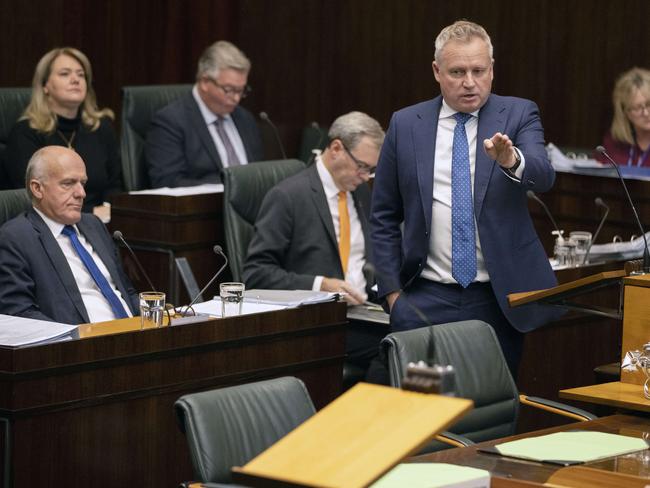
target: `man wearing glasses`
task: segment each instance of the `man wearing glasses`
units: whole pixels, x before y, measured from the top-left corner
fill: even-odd
[[[146,140],[145,151],[152,187],[176,187],[221,182],[221,172],[224,167],[240,165],[264,159],[261,136],[254,116],[238,104],[251,90],[247,83],[251,65],[249,59],[234,45],[226,41],[218,41],[206,49],[199,60],[196,81],[191,93],[173,102],[154,115]]]
[[[261,206],[255,226],[255,232],[249,247],[243,275],[247,288],[320,290],[345,293],[344,299],[351,304],[360,304],[368,299],[372,278],[364,276],[364,265],[369,255],[368,223],[367,218],[370,207],[370,188],[366,184],[375,170],[385,133],[377,121],[362,112],[352,112],[336,118],[329,131],[329,144],[316,159],[316,163],[296,175],[284,180],[268,192]],[[364,368],[376,353],[379,341],[385,332],[366,329],[361,332],[367,335],[361,342],[366,346],[354,345],[348,333],[348,357],[352,360],[359,356],[363,356],[359,365]]]

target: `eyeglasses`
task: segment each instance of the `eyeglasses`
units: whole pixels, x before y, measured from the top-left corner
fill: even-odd
[[[376,172],[376,167],[368,164],[356,158],[343,142],[341,140],[341,144],[346,152],[354,162],[357,167],[359,172],[365,174],[372,175]]]
[[[642,114],[642,113],[647,110],[649,114],[650,112],[650,100],[642,104],[637,105],[630,107],[627,108],[627,111],[632,114],[637,116]]]
[[[207,80],[223,91],[224,94],[229,97],[239,96],[242,99],[247,97],[253,89],[248,85],[246,85],[242,88],[237,88],[232,86],[219,84],[214,78],[206,77]]]

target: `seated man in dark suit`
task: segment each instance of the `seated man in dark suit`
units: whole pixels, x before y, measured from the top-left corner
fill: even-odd
[[[146,138],[145,153],[149,169],[150,180],[153,187],[178,187],[221,182],[221,172],[224,167],[244,164],[264,159],[262,140],[256,120],[250,112],[238,105],[250,90],[247,81],[251,65],[247,57],[234,45],[226,41],[219,41],[206,49],[199,60],[195,84],[191,93],[173,102],[155,114]]]
[[[0,229],[0,313],[70,324],[98,322],[136,315],[139,308],[138,295],[123,271],[112,239],[102,222],[92,214],[83,214],[81,210],[85,195],[84,186],[87,180],[85,164],[75,151],[59,146],[47,146],[35,152],[28,164],[26,172],[26,185],[32,199],[33,209],[5,223]]]
[[[351,304],[360,304],[367,300],[371,284],[364,275],[364,265],[369,256],[369,247],[367,215],[370,201],[370,188],[366,183],[375,169],[384,137],[384,133],[379,123],[367,115],[359,112],[352,112],[336,119],[329,130],[329,143],[314,165],[281,182],[267,193],[260,208],[243,273],[244,280],[248,288],[283,289],[308,289],[347,293],[344,298]],[[366,325],[350,328],[347,347],[349,359],[365,368],[377,351],[378,343],[386,332],[383,328]]]

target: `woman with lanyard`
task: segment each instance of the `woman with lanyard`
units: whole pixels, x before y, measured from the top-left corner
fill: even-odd
[[[614,116],[610,130],[604,137],[603,146],[617,164],[637,167],[650,167],[650,70],[638,68],[633,68],[620,76],[616,82],[613,93]]]

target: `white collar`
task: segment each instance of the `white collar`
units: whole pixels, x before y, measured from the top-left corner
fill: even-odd
[[[55,221],[45,215],[42,211],[35,207],[33,207],[34,209],[41,217],[56,239],[62,232],[65,225]],[[75,223],[73,226],[78,234],[79,232]]]
[[[319,176],[322,183],[325,194],[328,199],[333,197],[337,195],[341,190],[338,189],[331,174],[323,162],[320,153],[316,157],[316,165]]]
[[[451,108],[443,98],[442,104],[439,115],[439,119],[454,117],[452,116],[459,112]],[[480,107],[479,109],[471,113],[472,116],[478,118],[478,113],[479,115]]]
[[[192,90],[192,94],[198,106],[202,116],[207,126],[209,126],[215,123],[218,117],[221,117],[225,121],[231,119],[231,115],[218,116],[211,111],[202,99],[199,93],[197,84],[195,84]]]

